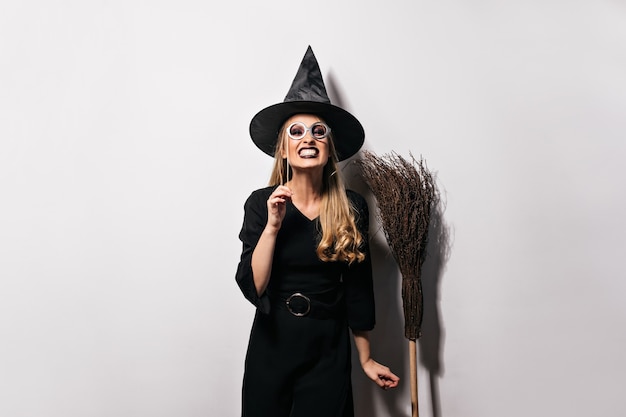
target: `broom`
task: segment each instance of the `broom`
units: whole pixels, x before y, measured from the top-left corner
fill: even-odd
[[[411,162],[394,153],[379,157],[370,152],[365,151],[361,160],[357,162],[364,180],[376,198],[379,216],[388,244],[402,275],[402,296],[405,321],[405,336],[409,341],[412,417],[419,417],[417,386],[417,356],[416,341],[421,335],[421,328],[423,313],[423,298],[421,282],[421,268],[425,260],[431,211],[438,195],[433,176],[429,171],[423,158],[418,161],[411,156]]]

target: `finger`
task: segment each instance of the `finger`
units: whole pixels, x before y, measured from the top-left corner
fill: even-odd
[[[280,186],[276,188],[276,189],[272,194],[272,196],[280,196],[284,198],[290,198],[294,194],[293,193],[288,187],[282,186]]]
[[[288,197],[280,196],[274,196],[269,198],[268,200],[268,204],[275,207],[275,206],[282,205],[286,204],[286,203],[289,199]]]
[[[388,380],[387,383],[387,387],[389,388],[393,388],[397,387],[399,383],[399,379],[395,379],[397,380]]]
[[[374,381],[380,388],[385,389],[386,387],[385,381],[384,381],[380,378],[378,378]]]
[[[284,204],[288,201],[289,197],[283,196],[270,196],[269,200],[268,198],[268,203],[271,205],[276,206],[280,204]]]
[[[280,190],[285,192],[292,193],[292,190],[288,187],[284,185],[280,185],[276,188],[275,192],[276,191]]]
[[[383,368],[379,375],[382,378],[392,380],[399,380],[399,377],[393,373],[392,373],[390,369],[385,367],[386,368]]]

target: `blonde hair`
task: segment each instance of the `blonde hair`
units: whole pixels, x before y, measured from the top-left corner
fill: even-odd
[[[331,132],[328,137],[329,151],[330,157],[323,170],[322,192],[320,206],[319,225],[321,229],[321,238],[316,251],[318,258],[324,262],[339,261],[344,261],[351,265],[354,261],[361,262],[366,258],[362,248],[364,243],[363,238],[356,225],[355,215],[357,215],[357,211],[348,198],[346,192],[345,185],[338,169],[338,160]],[[269,185],[274,186],[286,183],[291,177],[288,173],[288,162],[281,152],[284,147],[287,136],[284,125],[279,132],[276,146],[274,166],[270,178]]]

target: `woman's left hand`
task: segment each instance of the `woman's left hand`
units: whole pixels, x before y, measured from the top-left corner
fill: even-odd
[[[371,379],[379,386],[383,389],[395,388],[398,385],[400,378],[391,372],[389,368],[385,366],[380,364],[371,358],[361,365],[366,375]]]

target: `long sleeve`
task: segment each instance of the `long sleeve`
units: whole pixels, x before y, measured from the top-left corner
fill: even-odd
[[[271,189],[268,188],[254,191],[248,198],[244,205],[244,218],[242,228],[238,237],[242,242],[242,251],[236,274],[236,281],[244,296],[263,313],[269,313],[270,305],[269,299],[266,293],[259,297],[254,284],[251,262],[253,253],[255,248],[267,222],[267,211],[266,202]]]
[[[367,203],[363,197],[354,192],[348,191],[348,195],[357,210],[356,222],[363,239],[363,244],[362,248],[365,254],[365,259],[361,262],[356,262],[349,266],[343,277],[345,288],[348,323],[351,329],[356,330],[370,330],[374,328],[375,322],[375,306],[373,284],[372,267],[368,241],[369,237],[369,211]]]

